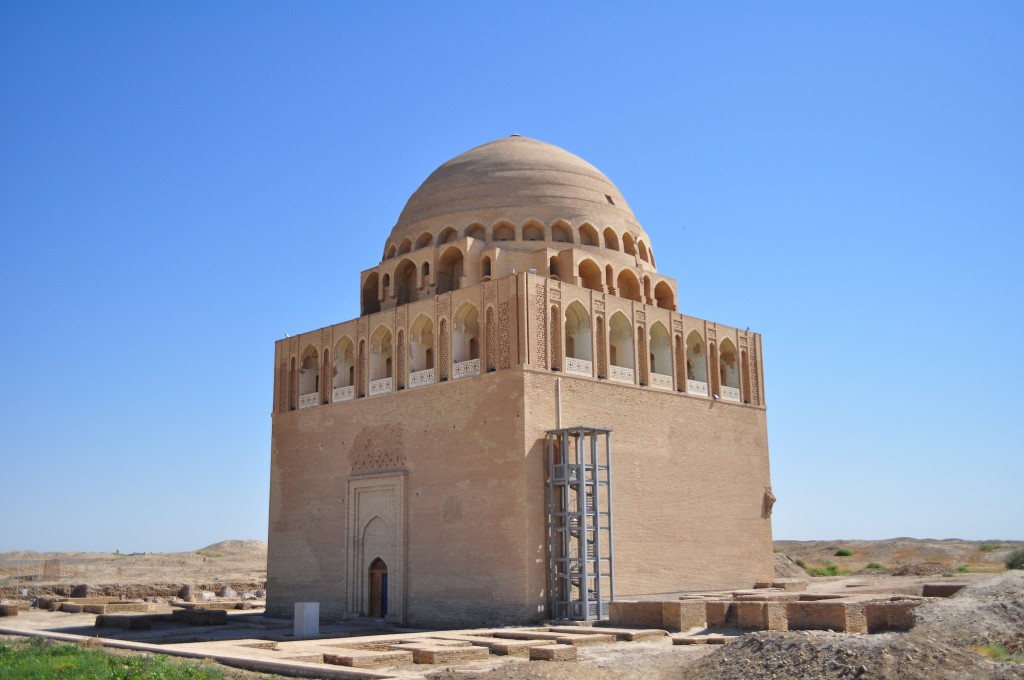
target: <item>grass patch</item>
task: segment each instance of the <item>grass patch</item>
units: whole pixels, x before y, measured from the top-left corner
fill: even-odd
[[[125,656],[110,654],[97,649],[39,638],[0,642],[0,676],[16,678],[93,678],[97,679],[118,678],[135,678],[155,680],[222,680],[224,676],[218,669],[189,662],[172,663],[164,656]]]
[[[983,552],[991,552],[1002,548],[1002,545],[998,543],[983,543],[979,546],[979,550]]]
[[[941,576],[945,578],[949,578],[954,576],[955,575],[951,572],[943,572]]]
[[[837,566],[833,564],[826,564],[828,565],[807,567],[804,569],[809,575],[818,577],[846,575],[852,573],[849,569],[841,569]]]
[[[880,570],[885,568],[882,564],[876,562],[872,562],[867,565],[866,569]]]
[[[1005,562],[1007,569],[1024,569],[1024,548],[1020,548],[1011,552],[1008,556]]]
[[[969,573],[970,571],[968,565],[961,565],[957,567],[957,572],[962,573]]]
[[[1000,644],[994,643],[973,648],[976,652],[999,662],[1024,663],[1024,656],[1017,654],[1013,654]]]
[[[846,548],[841,548],[835,551],[834,556],[841,557],[848,557],[853,555],[852,551]]]

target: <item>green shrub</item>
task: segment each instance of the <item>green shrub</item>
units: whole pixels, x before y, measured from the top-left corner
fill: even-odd
[[[841,548],[835,551],[834,555],[838,557],[848,557],[853,555],[852,551],[846,548]]]
[[[1024,570],[1024,548],[1020,548],[1011,552],[1008,556],[1005,562],[1007,569]]]
[[[806,569],[806,564],[803,560],[799,558],[795,560],[795,564],[800,567]]]
[[[969,569],[968,565],[961,565],[957,567],[957,572],[962,573],[969,573],[970,569]]]
[[[867,565],[866,569],[880,570],[885,568],[882,564],[876,562],[872,562]]]
[[[977,647],[973,650],[980,654],[1000,662],[1024,663],[1024,656],[1013,654],[1002,645],[996,643],[992,643]]]
[[[979,550],[983,552],[991,552],[1002,548],[1002,545],[998,543],[991,544],[987,543],[980,544]]]
[[[833,564],[828,564],[821,566],[814,566],[805,568],[805,571],[810,575],[820,577],[846,575],[852,572],[848,569],[841,569]]]

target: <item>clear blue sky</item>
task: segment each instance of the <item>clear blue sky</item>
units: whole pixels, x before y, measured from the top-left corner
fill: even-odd
[[[473,3],[45,2],[0,3],[0,377],[0,549],[182,551],[227,538],[266,538],[274,340],[358,316],[358,271],[375,265],[405,200],[437,165],[471,147],[516,132],[561,146],[595,164],[619,186],[652,239],[660,272],[679,278],[681,312],[763,332],[777,538],[962,537],[1024,539],[1022,413],[1024,317],[1024,4],[1019,2],[701,3]]]

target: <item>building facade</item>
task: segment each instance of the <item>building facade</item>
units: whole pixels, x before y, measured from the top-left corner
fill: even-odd
[[[749,587],[772,579],[771,496],[760,335],[680,314],[677,282],[657,271],[651,241],[614,185],[596,168],[560,148],[515,135],[474,148],[439,167],[410,198],[385,244],[380,264],[361,273],[361,314],[358,318],[276,342],[268,564],[268,612],[287,615],[296,601],[319,601],[325,617],[374,616],[414,625],[461,625],[534,622],[550,617],[545,438],[550,429],[584,425],[611,430],[614,537],[615,593],[620,599],[690,590]]]

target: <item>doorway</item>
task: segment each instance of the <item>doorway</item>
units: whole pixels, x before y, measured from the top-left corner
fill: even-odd
[[[374,618],[383,618],[387,616],[388,600],[388,569],[386,563],[378,557],[374,559],[369,568],[369,615]]]

